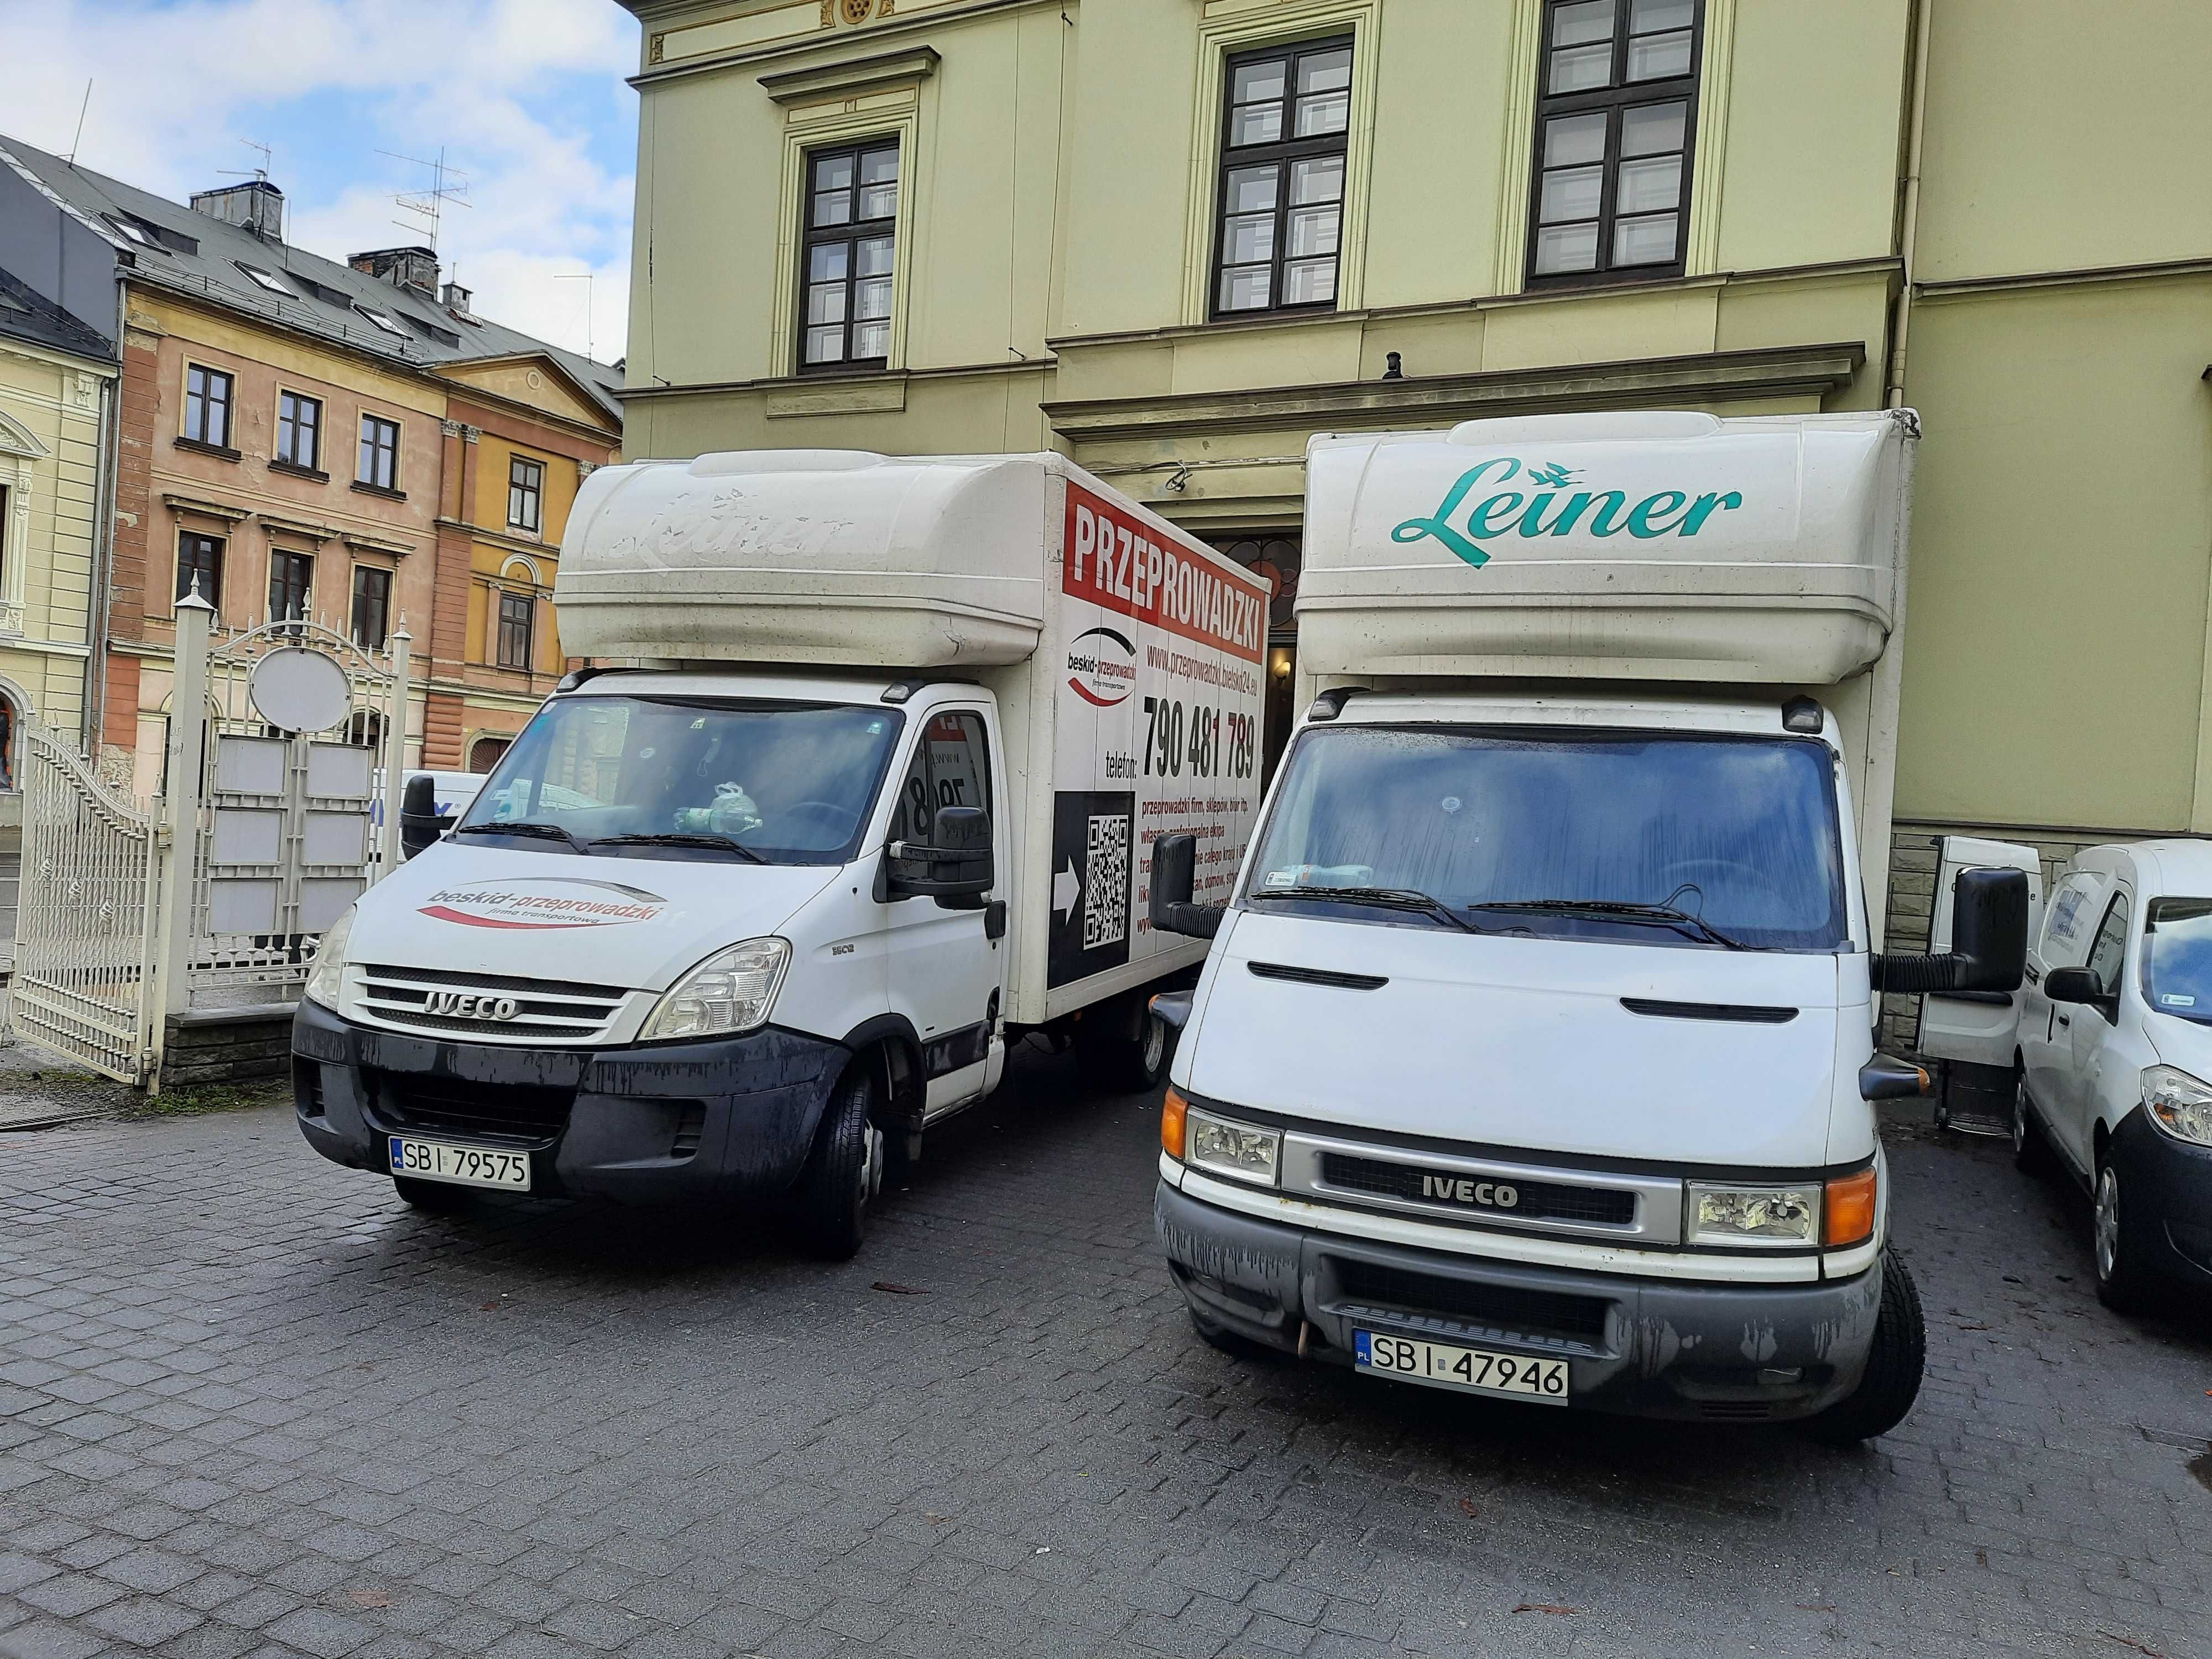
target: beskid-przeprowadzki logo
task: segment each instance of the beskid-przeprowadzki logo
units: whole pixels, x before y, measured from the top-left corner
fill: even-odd
[[[624,925],[654,920],[665,909],[668,899],[647,890],[616,883],[566,878],[529,878],[445,889],[431,894],[418,913],[447,922],[483,928],[520,930],[569,930]]]
[[[1122,702],[1132,694],[1137,681],[1137,659],[1133,641],[1115,629],[1099,626],[1078,635],[1070,643],[1067,664],[1070,688],[1087,702],[1100,708],[1111,708]]]
[[[1526,465],[1517,458],[1498,456],[1484,461],[1459,476],[1432,514],[1405,520],[1392,531],[1393,541],[1404,544],[1434,538],[1471,567],[1481,568],[1492,556],[1481,544],[1504,538],[1567,537],[1579,532],[1602,539],[1624,532],[1636,539],[1697,537],[1714,514],[1741,508],[1744,498],[1735,490],[1692,495],[1674,489],[1655,492],[1631,504],[1624,490],[1577,489],[1578,471],[1553,464]],[[1502,485],[1519,477],[1526,489],[1498,489],[1468,506],[1468,499],[1481,484]]]

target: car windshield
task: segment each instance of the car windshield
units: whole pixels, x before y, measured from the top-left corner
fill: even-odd
[[[1363,919],[1423,926],[1418,900],[1433,900],[1479,928],[1570,938],[1601,938],[1691,947],[1834,951],[1849,938],[1831,750],[1816,740],[1608,733],[1572,736],[1468,728],[1340,726],[1310,729],[1297,743],[1253,867],[1247,900],[1300,899],[1360,907]],[[1366,889],[1365,896],[1331,901],[1329,890]]]
[[[671,696],[588,696],[557,698],[542,708],[491,775],[455,833],[459,836],[512,834],[548,851],[586,850],[594,855],[696,859],[719,857],[782,864],[831,865],[848,862],[872,805],[904,716],[889,708]]]
[[[2142,960],[2142,988],[2146,1001],[2159,1013],[2212,1025],[2212,898],[2164,897],[2152,901],[2147,910]]]

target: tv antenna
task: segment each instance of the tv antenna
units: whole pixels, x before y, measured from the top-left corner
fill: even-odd
[[[265,183],[269,181],[273,163],[273,148],[267,143],[241,137],[238,142],[250,149],[258,153],[262,159],[262,166],[248,170],[228,169],[220,170],[222,176],[251,177]]]
[[[392,222],[400,228],[419,234],[427,229],[428,243],[434,252],[438,249],[442,210],[448,205],[469,207],[467,175],[447,164],[445,149],[441,145],[434,161],[384,150],[376,153],[431,171],[431,184],[427,190],[394,194],[393,201],[404,212],[415,216],[416,222],[402,220]]]
[[[88,77],[80,109],[80,113],[66,164],[73,169],[76,154],[81,142],[86,115],[94,83],[93,78]]]
[[[581,280],[586,283],[586,358],[596,362],[592,317],[595,295],[595,271],[587,270],[580,273],[556,273],[554,280]]]

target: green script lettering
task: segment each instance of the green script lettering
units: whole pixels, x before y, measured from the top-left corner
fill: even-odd
[[[1698,495],[1686,515],[1677,533],[1683,537],[1693,536],[1698,533],[1709,516],[1717,510],[1733,510],[1742,506],[1742,498],[1739,492],[1731,491],[1719,495],[1710,494]]]
[[[1639,538],[1654,538],[1674,526],[1672,522],[1662,524],[1654,523],[1655,519],[1679,511],[1688,499],[1682,492],[1669,490],[1646,498],[1633,509],[1629,516],[1628,527],[1632,536]]]
[[[1432,515],[1407,520],[1393,529],[1393,541],[1405,544],[1433,536],[1468,564],[1478,568],[1488,562],[1489,555],[1451,525],[1450,518],[1459,509],[1472,489],[1491,467],[1501,465],[1505,469],[1499,476],[1500,483],[1517,474],[1521,463],[1511,458],[1494,457],[1468,471],[1456,481]]]

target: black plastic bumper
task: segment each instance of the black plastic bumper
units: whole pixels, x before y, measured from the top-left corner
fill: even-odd
[[[1780,1420],[1812,1415],[1852,1391],[1863,1372],[1880,1308],[1881,1273],[1806,1285],[1740,1286],[1652,1279],[1535,1267],[1374,1243],[1245,1216],[1194,1200],[1163,1182],[1156,1193],[1155,1226],[1193,1312],[1206,1323],[1273,1347],[1295,1352],[1304,1321],[1308,1356],[1351,1364],[1356,1329],[1569,1361],[1570,1405],[1651,1417],[1733,1420]]]
[[[2151,1267],[2201,1286],[2212,1287],[2212,1149],[2183,1143],[2155,1127],[2140,1107],[2121,1121],[2113,1131],[2108,1155],[2120,1179],[2124,1215],[2143,1222]]]
[[[771,1027],[731,1039],[600,1050],[529,1049],[420,1037],[361,1026],[303,999],[292,1028],[295,1106],[302,1134],[322,1156],[348,1166],[390,1172],[388,1137],[393,1133],[527,1152],[533,1193],[594,1194],[632,1201],[717,1200],[783,1192],[797,1179],[809,1152],[825,1101],[852,1053],[838,1043]]]

